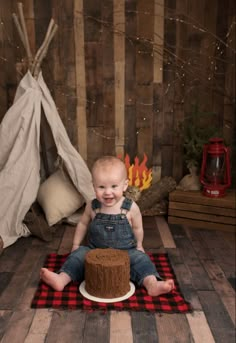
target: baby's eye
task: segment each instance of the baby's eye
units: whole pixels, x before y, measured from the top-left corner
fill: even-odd
[[[98,186],[99,189],[104,189],[104,186],[100,185],[102,186]]]
[[[112,188],[117,188],[119,186],[115,185],[112,185]]]

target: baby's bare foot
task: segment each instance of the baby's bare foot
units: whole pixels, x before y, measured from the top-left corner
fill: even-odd
[[[44,282],[55,290],[57,291],[61,291],[64,289],[65,285],[69,283],[71,280],[71,279],[67,274],[63,273],[58,274],[49,270],[46,268],[41,268],[40,275],[40,277],[42,280]]]
[[[174,281],[171,279],[164,281],[158,281],[154,275],[149,275],[144,279],[143,284],[147,291],[150,296],[158,296],[162,294],[165,294],[170,292],[174,289],[175,285],[174,286]]]

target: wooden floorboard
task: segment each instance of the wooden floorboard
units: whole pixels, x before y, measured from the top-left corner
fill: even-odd
[[[186,314],[186,317],[190,327],[191,337],[192,335],[193,342],[203,342],[211,343],[215,342],[212,332],[209,326],[205,315],[203,311],[196,311],[196,310],[192,313]],[[192,342],[190,339],[189,342]]]
[[[220,298],[215,291],[197,291],[206,317],[210,327],[213,335],[216,342],[232,342],[234,329],[234,325],[229,315]]]
[[[86,324],[87,315],[85,312],[79,311],[60,311],[54,310],[53,314],[49,329],[48,330],[48,334],[45,342],[50,343],[64,343],[66,339],[69,342],[84,342],[85,322]]]
[[[110,316],[110,343],[122,343],[120,342],[127,343],[133,343],[133,336],[131,320],[131,316],[129,312],[125,311],[120,312],[118,311],[111,311]]]
[[[182,314],[170,314],[164,313],[166,314],[156,314],[156,323],[158,335],[159,342],[164,343],[171,343],[176,342],[176,343],[180,342],[185,343],[193,342],[192,338],[192,334],[190,330],[186,315]]]
[[[235,237],[234,233],[212,230],[197,229],[182,225],[167,224],[165,217],[144,217],[144,230],[145,234],[144,245],[146,251],[155,252],[167,252],[172,266],[175,272],[181,291],[186,299],[191,302],[194,309],[193,313],[183,314],[152,313],[142,312],[112,311],[107,313],[97,312],[90,313],[79,310],[67,311],[51,309],[31,309],[30,304],[39,281],[39,272],[48,253],[55,252],[62,254],[70,252],[74,231],[74,226],[57,225],[52,242],[45,242],[33,236],[20,239],[13,245],[5,249],[0,257],[0,342],[13,343],[72,342],[91,343],[95,342],[124,343],[148,343],[152,342],[171,343],[208,343],[215,342],[230,343],[235,341]]]
[[[155,314],[151,313],[143,312],[137,312],[133,311],[135,312],[131,312],[132,323],[133,341],[134,343],[147,342],[154,343],[158,342],[157,330],[156,325]]]

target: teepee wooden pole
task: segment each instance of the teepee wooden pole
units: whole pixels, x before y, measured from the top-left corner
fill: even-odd
[[[21,27],[20,23],[16,14],[14,13],[12,14],[13,18],[15,24],[21,40],[25,49],[26,49],[26,45],[24,33]]]
[[[58,26],[54,21],[52,18],[50,22],[43,42],[34,57],[32,55],[27,32],[26,27],[24,15],[23,11],[23,7],[22,3],[18,3],[18,8],[20,21],[15,13],[13,13],[13,19],[15,24],[21,40],[26,51],[27,56],[28,60],[28,67],[34,77],[37,78],[39,74],[41,67],[42,62],[46,55],[50,44],[56,32],[57,32]]]
[[[29,61],[29,65],[31,65],[32,61],[32,54],[30,46],[27,32],[26,27],[24,15],[23,11],[23,7],[22,3],[18,3],[18,8],[19,14],[21,25],[25,40],[25,45],[27,56]]]
[[[36,54],[35,55],[33,64],[31,69],[32,75],[33,73],[35,68],[38,63],[40,54],[42,53],[42,49],[43,50],[46,43],[46,41],[49,35],[50,34],[54,24],[54,21],[55,20],[51,19],[49,24],[45,38],[42,44],[39,48]]]
[[[38,50],[35,56],[31,71],[33,75],[33,76],[37,78],[41,67],[42,62],[46,55],[51,41],[53,38],[58,28],[58,25],[54,23],[54,20],[52,19],[51,18],[45,38],[42,44]]]

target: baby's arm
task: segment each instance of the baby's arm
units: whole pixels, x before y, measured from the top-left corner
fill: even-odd
[[[85,208],[85,210],[80,219],[80,220],[77,225],[74,236],[73,240],[72,251],[78,249],[87,231],[88,225],[91,219],[91,205],[92,204],[88,203]]]
[[[143,229],[142,216],[140,210],[138,206],[134,201],[132,204],[132,206],[130,211],[131,217],[131,221],[132,227],[135,237],[137,241],[137,249],[144,252],[143,243],[144,233]]]

